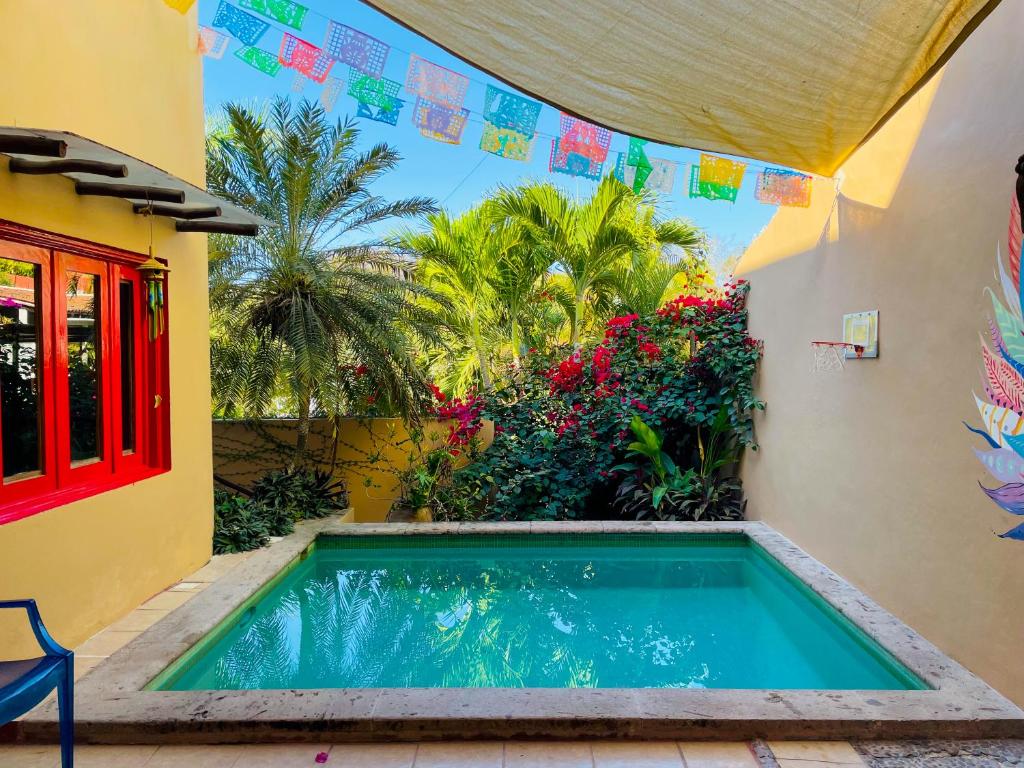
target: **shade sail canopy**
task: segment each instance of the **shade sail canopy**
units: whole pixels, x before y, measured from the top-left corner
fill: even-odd
[[[117,150],[67,131],[0,127],[0,154],[9,157],[8,169],[13,173],[37,175],[60,175],[72,181],[78,194],[119,197],[132,204],[131,210],[140,215],[152,214],[174,218],[179,231],[221,232],[230,234],[256,235],[259,226],[273,226],[272,222],[227,202],[172,174]]]
[[[998,4],[997,0],[622,0],[617,3],[581,0],[368,0],[369,4],[487,72],[548,103],[618,131],[664,143],[741,155],[829,176],[907,98],[937,70],[982,19]]]

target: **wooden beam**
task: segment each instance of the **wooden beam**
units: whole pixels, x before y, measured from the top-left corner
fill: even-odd
[[[173,217],[183,219],[196,219],[213,218],[221,216],[222,212],[221,207],[211,206],[179,207],[164,205],[150,205],[143,203],[134,203],[133,208],[134,212],[138,214],[152,213],[152,215]]]
[[[220,221],[188,221],[180,220],[176,222],[177,232],[200,232],[249,236],[256,236],[258,232],[258,226],[254,224],[233,223]]]
[[[0,153],[11,153],[63,158],[66,154],[67,148],[66,142],[60,140],[34,136],[4,134],[0,134]]]
[[[73,172],[96,174],[116,178],[125,178],[128,174],[128,169],[126,165],[92,160],[77,159],[47,160],[40,161],[17,158],[11,158],[9,166],[9,171],[16,173],[40,175],[47,174],[59,174]]]
[[[181,190],[123,184],[108,184],[100,182],[91,182],[77,181],[75,187],[76,193],[80,195],[90,195],[116,197],[182,204],[185,202],[185,193]]]

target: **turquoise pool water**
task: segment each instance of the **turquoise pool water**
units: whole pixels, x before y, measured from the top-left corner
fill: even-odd
[[[367,687],[689,687],[767,689],[918,689],[922,683],[743,535],[628,535],[323,537],[300,559],[150,685],[165,690]]]

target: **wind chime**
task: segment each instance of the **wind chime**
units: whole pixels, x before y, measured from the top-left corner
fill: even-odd
[[[137,267],[142,276],[146,292],[146,297],[149,337],[150,341],[155,341],[165,330],[166,325],[165,316],[165,274],[170,271],[168,267],[156,260],[153,254],[153,215],[152,204],[147,199],[148,209],[145,215],[150,216],[150,231],[149,258]]]

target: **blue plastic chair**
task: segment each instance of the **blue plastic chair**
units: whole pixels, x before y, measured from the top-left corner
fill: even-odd
[[[73,652],[63,648],[54,641],[45,628],[34,600],[0,601],[0,609],[24,609],[38,643],[45,655],[40,657],[11,661],[0,661],[0,725],[8,723],[26,713],[47,697],[52,690],[57,689],[60,724],[61,762],[63,768],[72,768],[74,732],[73,715]]]

